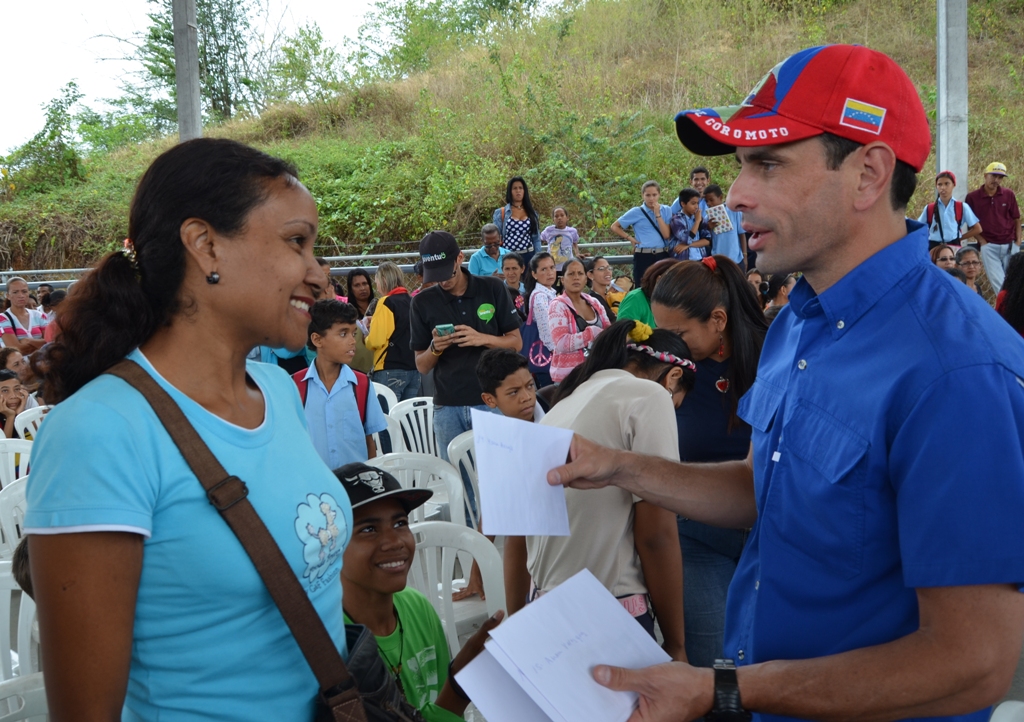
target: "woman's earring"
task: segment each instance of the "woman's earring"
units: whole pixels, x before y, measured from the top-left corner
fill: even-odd
[[[720,334],[720,346],[718,352],[719,357],[723,357],[724,355],[724,338],[722,334]]]
[[[220,277],[218,272],[215,271],[206,277],[206,282],[211,285],[214,285],[220,282]]]

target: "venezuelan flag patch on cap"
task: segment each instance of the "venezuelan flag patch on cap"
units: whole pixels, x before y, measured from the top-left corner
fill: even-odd
[[[850,98],[846,98],[839,124],[876,134],[880,134],[887,109]]]

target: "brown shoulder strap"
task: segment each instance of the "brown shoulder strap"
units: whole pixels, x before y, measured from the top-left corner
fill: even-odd
[[[276,542],[247,498],[248,490],[245,483],[225,470],[168,393],[136,362],[126,359],[105,371],[126,381],[145,397],[205,490],[210,501],[234,532],[256,568],[318,681],[322,695],[337,720],[366,720],[356,686],[334,642]],[[343,706],[347,716],[339,716]]]

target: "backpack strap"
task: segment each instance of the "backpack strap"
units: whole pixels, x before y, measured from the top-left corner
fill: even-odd
[[[207,494],[209,500],[235,534],[254,565],[317,679],[321,699],[332,711],[334,720],[367,720],[355,680],[349,672],[334,641],[279,546],[248,499],[248,489],[245,482],[225,470],[173,399],[143,368],[133,361],[125,359],[104,372],[121,378],[137,390],[147,400]]]
[[[936,205],[937,204],[933,202],[928,204],[926,208],[926,218],[927,224],[930,228],[934,219]]]
[[[305,369],[295,372],[291,377],[298,389],[302,406],[305,407],[308,389],[308,380],[304,377],[309,369]]]
[[[962,223],[964,214],[962,201],[954,201],[955,218],[957,225],[957,234],[959,238],[959,230]]]
[[[367,375],[353,369],[356,379],[356,385],[355,392],[358,410],[361,423],[365,425],[370,383]]]

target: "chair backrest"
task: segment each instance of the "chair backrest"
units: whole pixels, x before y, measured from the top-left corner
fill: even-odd
[[[378,432],[372,435],[374,441],[379,455],[406,451],[403,438],[401,427],[398,421],[385,413],[385,417],[387,424],[387,430],[382,432]]]
[[[398,404],[398,399],[395,393],[387,386],[374,381],[372,386],[384,413],[389,414],[392,409]]]
[[[0,489],[0,559],[11,559],[15,548],[22,536],[22,525],[25,513],[25,506],[27,483],[28,476],[23,476]]]
[[[33,442],[19,439],[0,439],[0,489],[20,477],[28,474],[30,456]]]
[[[486,607],[488,617],[504,607],[505,595],[502,560],[498,550],[485,536],[470,528],[446,522],[422,522],[410,526],[416,540],[416,556],[410,572],[409,583],[427,596],[442,622],[452,655],[456,655],[461,647],[456,623],[455,604],[452,599],[455,558],[463,551],[477,562],[487,596]]]
[[[38,642],[33,633],[36,615],[36,607],[33,601],[21,591],[11,572],[12,561],[0,561],[0,680],[8,680],[17,675],[31,673],[40,669],[39,662]],[[17,624],[14,624],[15,599],[19,601]],[[16,637],[12,639],[12,627],[16,630]],[[19,645],[15,651],[15,640]]]
[[[24,411],[16,416],[15,421],[15,429],[21,439],[34,440],[38,439],[38,430],[51,406],[39,406],[34,408]]]
[[[389,415],[399,421],[402,431],[402,439],[406,450],[418,453],[430,454],[440,458],[440,453],[434,436],[433,421],[433,400],[428,397],[418,397],[399,402],[390,410]]]
[[[1024,722],[1024,702],[1011,700],[1003,702],[996,707],[991,716],[989,722]]]
[[[449,463],[430,455],[411,452],[400,452],[385,455],[369,460],[368,464],[387,471],[396,477],[404,488],[427,488],[434,491],[434,497],[424,505],[410,512],[410,522],[423,522],[427,514],[447,502],[448,519],[464,525],[466,504],[463,483],[458,471]]]
[[[475,458],[475,447],[473,431],[469,430],[455,437],[449,444],[447,450],[449,461],[460,472],[464,479],[468,479],[472,486],[473,498],[477,500],[478,509],[480,500],[478,477]],[[479,528],[479,520],[478,515],[472,513],[470,509],[475,528]]]
[[[43,673],[34,673],[0,682],[0,710],[9,710],[0,712],[0,722],[18,722],[30,720],[44,721],[49,719],[48,710],[43,677]]]

